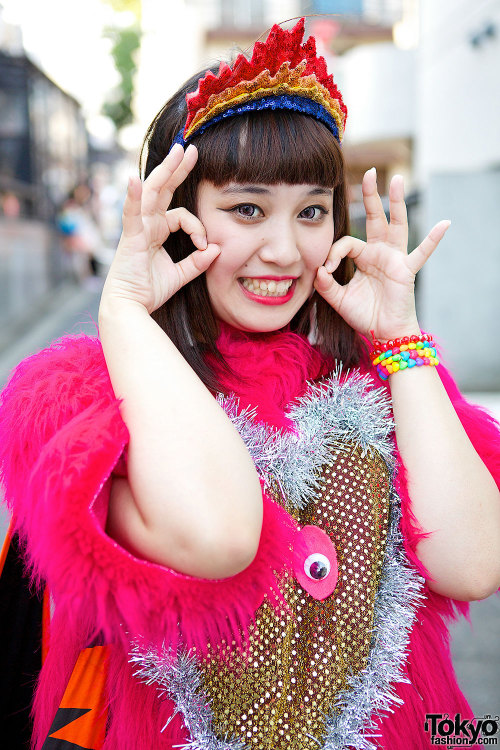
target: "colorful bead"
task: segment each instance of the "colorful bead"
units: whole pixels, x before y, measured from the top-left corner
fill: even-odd
[[[374,347],[370,355],[373,364],[376,368],[378,376],[384,381],[388,379],[389,375],[405,369],[410,369],[416,366],[435,366],[439,364],[436,351],[436,347],[431,335],[423,333],[419,336],[415,335],[398,338],[382,343],[375,339],[372,330],[373,345]]]

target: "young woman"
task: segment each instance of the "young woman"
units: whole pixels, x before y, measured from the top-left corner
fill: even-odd
[[[46,585],[53,601],[49,645],[35,701],[35,747],[63,740],[82,747],[127,748],[386,748],[431,747],[429,713],[473,717],[451,669],[446,620],[500,587],[500,525],[498,433],[494,420],[465,402],[438,361],[434,341],[419,328],[414,301],[414,277],[437,246],[450,223],[439,222],[417,249],[407,254],[407,226],[402,179],[395,176],[390,185],[390,222],[385,219],[373,169],[362,180],[367,220],[367,242],[349,237],[345,179],[340,147],[347,109],[311,39],[303,44],[303,20],[290,33],[274,26],[265,44],[256,44],[252,57],[196,76],[164,106],[148,131],[145,180],[130,180],[124,211],[122,237],[104,287],[99,314],[99,339],[68,338],[21,364],[3,394],[2,463],[6,496],[37,579]]]

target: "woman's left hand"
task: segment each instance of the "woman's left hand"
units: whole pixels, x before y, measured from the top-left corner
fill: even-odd
[[[410,253],[407,253],[408,227],[403,180],[401,176],[394,176],[389,188],[390,210],[390,222],[388,223],[377,188],[375,168],[365,173],[362,185],[364,206],[366,211],[366,242],[350,236],[344,236],[333,244],[324,265],[319,268],[314,285],[316,289],[353,329],[366,336],[372,331],[377,339],[384,340],[420,332],[415,307],[414,286],[415,276],[434,251],[450,225],[450,221],[442,221],[435,225],[420,245]],[[343,287],[332,276],[342,259],[348,256],[354,260],[356,268],[353,278]]]

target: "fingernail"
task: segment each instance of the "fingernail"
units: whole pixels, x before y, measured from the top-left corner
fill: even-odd
[[[324,265],[324,267],[328,273],[332,273],[334,269],[334,264],[332,260],[327,260]]]

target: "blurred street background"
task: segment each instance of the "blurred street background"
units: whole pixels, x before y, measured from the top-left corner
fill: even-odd
[[[410,248],[415,247],[439,219],[450,218],[453,224],[436,252],[417,278],[417,302],[420,324],[434,333],[447,364],[470,399],[485,406],[500,419],[500,147],[500,0],[142,0],[0,0],[0,385],[18,361],[64,333],[95,332],[100,291],[120,233],[121,210],[128,175],[137,171],[142,138],[149,123],[171,94],[195,71],[248,48],[275,23],[307,14],[306,30],[315,35],[349,109],[344,146],[350,185],[352,232],[364,236],[361,177],[372,165],[377,168],[379,188],[385,199],[392,174],[404,174],[410,225]],[[459,681],[477,716],[500,714],[500,596],[471,604],[472,627],[465,620],[452,627],[452,650]]]

